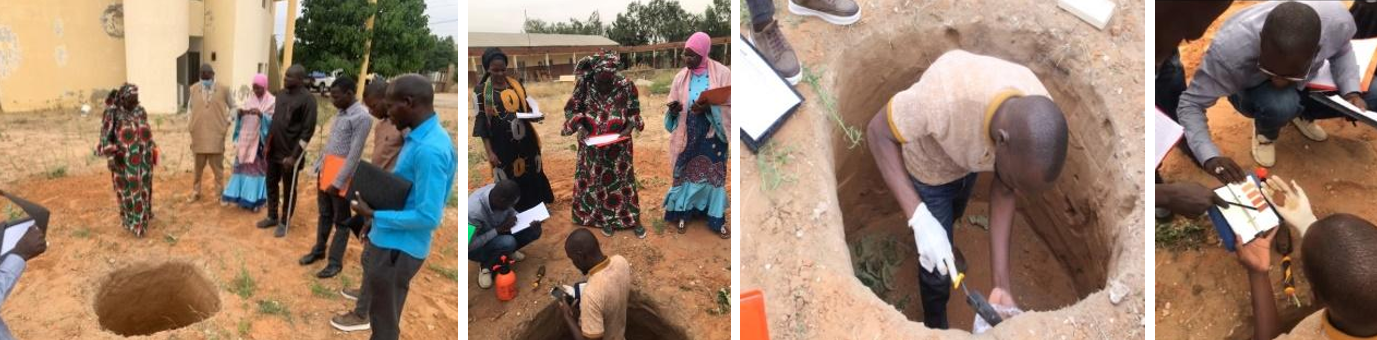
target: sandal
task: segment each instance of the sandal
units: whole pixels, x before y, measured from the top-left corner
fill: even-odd
[[[724,224],[719,233],[719,237],[723,239],[729,239],[731,238],[731,234],[729,226],[728,226]]]
[[[677,230],[678,234],[685,234],[686,232],[686,224],[685,220],[680,220],[678,224]]]

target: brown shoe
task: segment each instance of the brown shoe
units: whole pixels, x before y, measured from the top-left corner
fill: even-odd
[[[772,21],[759,31],[753,29],[750,36],[755,47],[759,50],[763,57],[781,77],[785,78],[791,85],[796,85],[801,78],[801,66],[794,51],[779,29],[776,21]]]
[[[330,324],[338,330],[345,332],[362,331],[370,329],[370,323],[368,319],[357,315],[352,312],[348,312],[332,317]]]
[[[808,16],[816,16],[830,23],[838,25],[848,25],[856,22],[861,18],[860,7],[852,0],[789,0],[789,11],[797,15]]]

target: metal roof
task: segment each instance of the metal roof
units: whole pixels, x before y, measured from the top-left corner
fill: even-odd
[[[603,36],[591,35],[545,34],[509,33],[472,32],[468,34],[468,48],[491,47],[554,47],[577,46],[618,46],[618,43]]]

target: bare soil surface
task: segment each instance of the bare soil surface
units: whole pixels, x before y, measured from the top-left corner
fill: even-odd
[[[191,161],[185,116],[155,114],[149,118],[165,162],[154,170],[154,210],[157,216],[143,239],[135,238],[121,227],[104,159],[91,156],[100,122],[99,111],[83,118],[77,111],[0,114],[0,181],[1,188],[48,207],[52,212],[48,252],[30,262],[18,285],[4,304],[3,318],[18,339],[124,339],[101,324],[100,315],[113,315],[110,320],[143,312],[167,316],[177,323],[192,322],[184,327],[133,338],[169,339],[367,339],[369,332],[342,333],[331,328],[329,318],[355,306],[338,293],[342,287],[357,287],[363,276],[358,260],[362,249],[358,239],[351,239],[344,258],[344,272],[332,279],[317,279],[314,274],[324,266],[324,261],[303,268],[296,261],[314,244],[317,214],[314,180],[302,174],[299,209],[287,238],[279,239],[253,226],[264,214],[221,205],[209,197],[190,204]],[[401,321],[402,339],[450,339],[458,334],[458,211],[452,203],[434,237],[430,254],[412,283]],[[437,94],[437,110],[452,136],[456,128],[457,111],[455,94]],[[322,119],[310,149],[313,157],[323,145],[334,109],[321,98]],[[172,307],[162,308],[152,299],[185,300],[194,312]],[[200,322],[182,320],[189,313],[207,313],[219,309]],[[149,272],[145,269],[171,264],[170,272]],[[101,293],[105,285],[119,282],[122,288]],[[154,289],[152,297],[138,294],[139,289]],[[210,183],[204,194],[212,197]],[[131,325],[133,329],[156,325]]]
[[[999,338],[1142,338],[1144,329],[1142,197],[1143,180],[1142,3],[1120,2],[1108,27],[1099,31],[1049,2],[1021,1],[999,3],[889,0],[861,2],[863,19],[850,26],[834,26],[818,19],[789,14],[783,1],[776,1],[776,18],[805,67],[804,80],[795,86],[807,100],[759,153],[743,153],[742,205],[744,210],[742,237],[742,290],[763,290],[772,339],[851,338],[965,338],[973,316],[957,292],[948,304],[953,328],[943,332],[923,327],[914,272],[917,266],[912,234],[903,224],[903,215],[879,180],[863,136],[853,143],[846,130],[864,133],[865,124],[891,95],[915,82],[931,60],[954,47],[1026,64],[1042,79],[1067,114],[1072,133],[1067,165],[1055,189],[1036,197],[1021,196],[1010,256],[1016,300],[1028,313],[1009,319],[984,335]],[[856,277],[852,248],[868,234],[898,240],[900,262],[894,291],[878,297]],[[957,244],[971,263],[969,283],[983,294],[989,293],[988,233],[963,219],[956,231]],[[967,216],[985,216],[988,179],[977,185]]]
[[[650,335],[655,330],[683,332],[690,339],[730,339],[731,333],[730,309],[719,314],[717,298],[720,289],[730,290],[731,249],[729,241],[721,239],[700,219],[689,222],[686,234],[677,234],[675,226],[663,222],[663,197],[672,185],[672,165],[667,156],[669,135],[664,128],[665,95],[650,93],[649,86],[641,85],[639,91],[645,130],[634,136],[636,176],[642,187],[639,192],[642,222],[650,233],[646,239],[637,239],[630,230],[619,230],[610,239],[593,229],[605,254],[619,254],[629,261],[633,270],[633,289],[644,303],[658,313],[659,327],[646,327],[648,333],[634,333],[629,325],[628,336],[635,334],[672,339],[669,335]],[[567,258],[563,249],[564,239],[577,227],[570,222],[576,157],[574,136],[560,136],[564,104],[572,90],[572,83],[547,82],[523,84],[548,117],[534,127],[542,143],[543,165],[555,195],[555,203],[548,206],[552,217],[544,223],[542,237],[521,250],[527,258],[514,266],[520,288],[517,298],[507,302],[498,301],[493,290],[478,288],[476,280],[479,265],[470,261],[467,266],[468,332],[471,339],[547,339],[551,329],[564,330],[563,321],[549,306],[553,300],[548,293],[551,284],[569,284],[584,277]],[[481,139],[469,137],[469,191],[490,183],[492,173],[486,160]],[[540,267],[546,268],[539,288],[532,286]],[[471,123],[475,112],[469,106],[467,118]],[[472,131],[462,131],[466,137]]]

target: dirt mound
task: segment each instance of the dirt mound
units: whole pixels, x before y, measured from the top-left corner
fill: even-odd
[[[199,322],[220,311],[220,300],[214,285],[203,275],[201,270],[186,262],[170,262],[159,264],[138,264],[115,271],[107,276],[96,298],[95,308],[101,327],[118,335],[129,336],[147,335],[180,328]]]
[[[661,311],[662,306],[643,293],[633,290],[628,302],[627,319],[625,339],[667,340],[688,340],[683,320],[675,319],[673,314],[669,314]],[[550,303],[537,314],[531,321],[524,323],[522,328],[516,332],[518,340],[558,340],[567,338],[569,333],[568,327],[557,305]]]

